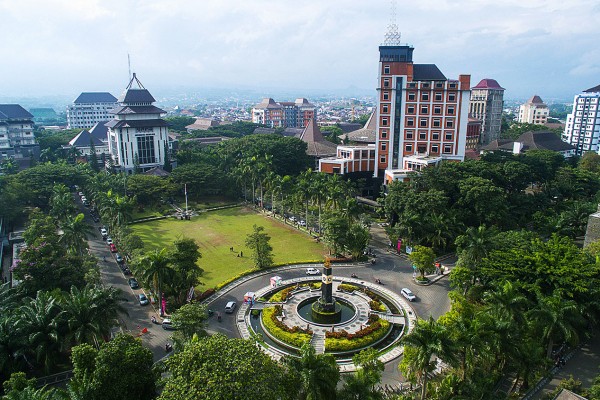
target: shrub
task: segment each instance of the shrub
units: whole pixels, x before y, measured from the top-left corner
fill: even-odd
[[[369,303],[371,310],[377,311],[384,312],[386,311],[386,307],[380,302],[376,300],[371,300]]]
[[[238,279],[239,279],[256,271],[258,271],[255,269],[251,269],[243,272],[227,280],[222,282],[215,286],[215,289],[218,290],[233,282]]]
[[[269,333],[279,340],[287,344],[297,347],[302,347],[303,343],[310,342],[312,335],[312,331],[308,329],[303,329],[297,326],[291,328],[281,322],[277,318],[281,313],[282,307],[278,305],[271,308],[265,308],[262,312],[262,319],[264,327],[268,330]]]
[[[294,286],[289,286],[279,291],[272,295],[269,301],[272,302],[285,302],[288,298],[290,294],[296,287]]]
[[[338,287],[338,289],[345,291],[350,293],[360,289],[358,286],[350,284],[340,284]]]
[[[354,334],[350,334],[345,331],[335,332],[326,332],[325,347],[327,351],[347,351],[365,347],[383,338],[390,328],[390,323],[385,320],[379,320],[374,323],[357,332]]]

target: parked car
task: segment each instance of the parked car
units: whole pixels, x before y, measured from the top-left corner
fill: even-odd
[[[306,275],[319,275],[320,273],[320,271],[316,268],[311,267],[306,269]]]
[[[299,225],[305,227],[307,225],[306,222],[307,221],[301,220],[299,221]]]
[[[116,253],[118,251],[115,244],[113,243],[111,243],[110,246],[110,250],[112,253]]]
[[[173,327],[171,319],[167,318],[163,320],[162,324],[162,328],[165,330],[177,330]]]
[[[108,237],[108,233],[106,229],[104,228],[100,228],[100,232],[103,237],[103,238],[107,239]]]
[[[96,223],[100,221],[99,217],[95,214],[92,216],[94,222],[96,222]]]
[[[109,245],[113,244],[113,242],[112,238],[108,237],[107,237],[106,241],[107,245],[111,246]]]
[[[407,300],[412,302],[412,301],[416,300],[416,297],[410,289],[406,288],[402,288],[401,291],[402,296],[406,298]]]
[[[133,289],[135,289],[139,288],[139,284],[137,280],[134,278],[129,278],[128,282],[129,286]]]
[[[294,216],[290,216],[289,219],[290,221],[294,222],[298,219]]]
[[[129,268],[128,267],[124,267],[123,271],[124,275],[129,276],[127,275],[131,275],[131,272]]]
[[[141,306],[148,305],[149,303],[149,301],[145,294],[141,293],[139,294],[138,295],[139,303]]]
[[[231,301],[227,303],[225,307],[225,313],[226,313],[230,314],[233,313],[236,307],[236,302],[232,301]]]
[[[117,262],[117,263],[122,264],[124,261],[123,257],[118,253],[116,253],[115,258]]]

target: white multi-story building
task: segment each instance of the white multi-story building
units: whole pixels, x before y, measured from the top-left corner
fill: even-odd
[[[503,104],[503,95],[505,89],[500,86],[496,80],[492,79],[482,79],[477,85],[471,88],[470,107],[470,116],[482,122],[480,140],[480,144],[487,144],[499,138],[501,132],[501,128]]]
[[[143,86],[134,73],[132,78],[124,92],[118,100],[119,105],[110,113],[114,115],[114,119],[106,124],[108,128],[108,139],[109,151],[114,164],[115,168],[131,173],[137,165],[143,171],[155,167],[164,165],[165,155],[165,147],[168,143],[168,123],[161,118],[166,115],[165,111],[153,105],[155,100],[148,90]],[[135,83],[139,88],[132,88]]]
[[[33,115],[31,114],[21,106],[17,104],[0,104],[0,159],[9,157],[18,158],[35,157],[39,156],[39,146],[36,142],[33,132]]]
[[[316,119],[316,107],[304,98],[299,98],[292,102],[276,102],[271,98],[264,98],[261,103],[254,106],[252,110],[252,122],[266,125],[271,128],[276,128],[280,127],[289,128],[305,128],[309,124],[311,120]]]
[[[542,100],[538,95],[534,95],[524,104],[519,107],[518,123],[526,123],[542,125],[546,124],[549,114],[549,108]]]
[[[111,94],[107,92],[83,92],[74,100],[72,104],[67,107],[67,118],[68,128],[75,129],[85,129],[93,127],[96,123],[109,120],[113,117],[109,112],[117,106],[117,99]]]
[[[593,151],[600,154],[600,111],[599,106],[600,100],[600,85],[586,90],[574,97],[572,113],[568,114],[562,139],[574,146],[576,155],[582,155],[588,151]]]

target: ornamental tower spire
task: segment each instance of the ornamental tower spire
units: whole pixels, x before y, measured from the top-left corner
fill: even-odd
[[[387,31],[384,37],[384,46],[397,46],[401,45],[401,34],[396,23],[396,0],[390,0],[391,5],[390,20]]]

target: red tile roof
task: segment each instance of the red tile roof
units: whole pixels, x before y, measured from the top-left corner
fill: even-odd
[[[472,89],[494,89],[505,90],[505,89],[501,87],[495,79],[491,79],[487,78],[486,79],[482,79],[476,86],[472,87]]]

